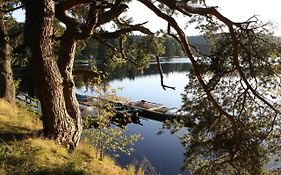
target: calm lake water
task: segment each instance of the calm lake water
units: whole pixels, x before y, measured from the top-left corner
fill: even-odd
[[[174,86],[176,90],[169,89],[165,90],[161,87],[159,74],[155,63],[151,63],[149,69],[145,70],[143,75],[137,74],[139,73],[134,74],[129,70],[123,69],[117,70],[112,80],[109,84],[114,88],[123,88],[117,91],[117,96],[122,96],[135,101],[143,99],[148,101],[160,103],[166,106],[179,108],[181,105],[181,94],[188,82],[187,74],[190,68],[190,65],[187,58],[179,58],[162,62],[162,64],[164,75],[164,83],[169,86]],[[130,124],[128,126],[128,134],[140,133],[144,139],[138,142],[133,146],[135,151],[130,157],[121,153],[121,157],[116,159],[121,166],[125,166],[136,161],[139,163],[148,160],[151,166],[155,168],[157,173],[166,175],[187,174],[187,172],[181,172],[181,167],[184,161],[184,154],[185,150],[183,146],[182,146],[178,137],[182,133],[171,134],[169,130],[164,130],[163,134],[157,136],[157,132],[162,128],[163,123],[143,118],[141,120],[142,125]],[[78,93],[82,93],[88,95],[94,95],[90,92],[86,90],[84,86],[78,90]],[[125,70],[127,74],[123,75]],[[119,77],[121,73],[123,76]]]
[[[118,164],[125,167],[127,165],[136,162],[141,165],[144,162],[148,162],[149,167],[155,171],[155,174],[174,175],[179,174],[188,174],[187,170],[182,173],[181,168],[185,163],[185,168],[190,170],[197,165],[197,159],[207,161],[207,169],[214,167],[215,163],[211,160],[217,159],[221,162],[220,158],[226,155],[232,155],[232,148],[239,146],[236,153],[237,158],[233,161],[242,169],[255,169],[258,161],[262,162],[268,158],[269,162],[264,162],[264,165],[258,164],[259,168],[263,168],[267,170],[277,170],[280,175],[281,165],[281,156],[280,151],[281,145],[279,136],[280,134],[280,123],[276,123],[275,127],[271,128],[273,122],[269,122],[268,128],[264,128],[266,121],[261,113],[261,117],[254,115],[251,121],[241,119],[241,121],[246,122],[249,130],[242,125],[239,129],[242,133],[238,143],[232,142],[233,138],[237,139],[236,134],[235,137],[229,134],[229,124],[222,120],[215,120],[219,123],[213,126],[213,121],[204,113],[201,115],[195,115],[194,118],[183,118],[194,120],[193,125],[189,125],[188,119],[184,123],[189,128],[182,128],[176,133],[172,134],[169,129],[161,130],[164,123],[145,118],[141,118],[141,125],[135,124],[128,124],[127,135],[138,133],[142,135],[143,139],[134,145],[135,151],[130,157],[121,153],[121,157],[116,159]],[[185,87],[189,82],[188,76],[191,66],[186,57],[163,61],[162,64],[164,75],[164,83],[169,86],[174,86],[176,90],[167,89],[163,90],[160,84],[160,79],[156,63],[152,62],[147,70],[140,74],[134,66],[115,66],[111,71],[113,74],[108,82],[112,87],[117,89],[121,87],[123,89],[117,91],[117,95],[125,97],[134,101],[143,99],[149,101],[163,104],[168,107],[173,107],[180,108],[182,102],[181,97]],[[96,94],[86,87],[85,82],[94,77],[83,76],[77,76],[76,86],[79,87],[77,93],[93,96]],[[274,131],[279,140],[273,136],[274,142],[258,135],[251,130],[257,126],[261,126],[260,130],[270,129],[271,135]],[[20,87],[22,92],[28,92],[33,87],[31,79],[21,72],[18,74],[22,79]],[[205,105],[201,105],[203,110],[202,111],[200,106],[195,110],[206,112]],[[223,173],[228,174],[227,167],[222,168]],[[159,130],[164,131],[161,135],[157,135]],[[200,129],[205,127],[209,128],[208,131]],[[250,109],[256,107],[249,104]],[[268,143],[272,143],[269,147],[273,149],[268,149]],[[280,122],[280,116],[275,120]],[[201,103],[207,103],[203,99]],[[197,136],[201,136],[199,142]],[[198,166],[203,165],[200,161]],[[225,166],[229,165],[227,160]],[[221,168],[221,163],[217,170]],[[216,136],[211,139],[210,136]],[[180,139],[179,137],[185,135]]]

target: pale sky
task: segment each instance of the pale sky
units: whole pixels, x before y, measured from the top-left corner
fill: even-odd
[[[207,5],[218,6],[221,13],[233,21],[237,22],[241,22],[246,20],[254,15],[258,15],[259,19],[265,22],[269,21],[274,22],[279,29],[275,29],[275,35],[281,36],[281,0],[265,0],[267,1],[261,0],[206,0]],[[128,10],[128,16],[133,16],[135,23],[141,23],[147,21],[149,21],[147,25],[153,32],[160,28],[166,29],[167,24],[159,18],[154,16],[156,15],[145,7],[145,6],[138,2],[134,1],[135,2],[129,5],[133,7]],[[187,35],[195,35],[199,33],[193,30],[195,29],[190,29],[187,31]],[[185,22],[184,18],[179,18],[177,23],[182,23],[183,26]]]
[[[279,29],[275,29],[275,35],[281,36],[281,11],[280,13],[281,5],[281,0],[265,0],[267,1],[261,0],[206,0],[207,5],[218,6],[221,13],[230,19],[237,22],[245,21],[250,17],[257,14],[259,18],[265,22],[269,21],[274,22],[277,28]],[[150,28],[153,32],[161,28],[166,29],[167,24],[159,18],[152,12],[147,9],[147,8],[137,1],[134,1],[134,3],[131,3],[128,12],[127,11],[128,16],[132,16],[136,24],[137,23],[141,23],[147,21],[146,27]],[[17,17],[22,21],[24,20],[24,15],[22,11],[15,12]],[[191,29],[187,30],[187,35],[194,35],[198,34],[191,26]],[[177,21],[184,27],[185,19],[183,18],[179,18]]]

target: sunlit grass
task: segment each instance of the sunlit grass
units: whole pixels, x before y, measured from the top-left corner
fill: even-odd
[[[17,107],[13,107],[8,104],[8,103],[1,99],[0,100],[0,133],[6,133],[25,134],[40,130],[42,129],[42,123],[37,116],[36,118],[35,115],[26,109],[22,109]]]
[[[27,135],[42,129],[42,124],[38,117],[34,114],[24,109],[11,107],[11,106],[2,100],[0,100],[0,174],[19,174],[23,175],[32,174],[69,174],[73,175],[77,174],[90,175],[131,175],[135,174],[139,175],[144,174],[142,170],[136,171],[133,165],[126,169],[120,167],[109,157],[105,157],[102,161],[98,159],[98,155],[95,149],[87,143],[82,141],[76,150],[70,153],[63,146],[56,144],[56,142],[52,140],[35,137],[35,134],[30,137],[26,136],[21,138],[13,137],[7,139],[5,135]]]
[[[66,174],[100,174],[109,175],[109,174],[116,175],[123,174],[132,175],[136,173],[133,167],[132,167],[127,170],[121,168],[117,166],[113,160],[107,157],[101,161],[95,157],[95,150],[89,145],[85,143],[81,143],[79,147],[72,153],[68,153],[64,147],[58,145],[53,141],[44,139],[36,138],[29,139],[18,141],[13,142],[8,145],[0,144],[0,152],[1,150],[0,159],[1,163],[0,172],[5,170],[7,174]]]

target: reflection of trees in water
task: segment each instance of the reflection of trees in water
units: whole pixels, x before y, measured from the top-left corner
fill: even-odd
[[[109,66],[106,70],[111,73],[109,77],[110,77],[110,80],[118,79],[122,79],[126,78],[133,79],[136,77],[140,76],[155,75],[159,74],[157,64],[150,64],[147,69],[146,67],[143,71],[144,72],[139,71],[135,65],[131,64],[120,64],[110,67]],[[167,74],[175,72],[186,72],[190,70],[191,66],[189,63],[165,63],[161,64],[163,71],[164,74]]]
[[[157,64],[150,64],[149,67],[144,69],[143,72],[139,71],[135,65],[129,63],[127,64],[115,64],[104,66],[104,64],[97,64],[97,68],[105,74],[109,74],[108,75],[105,79],[102,79],[106,81],[114,80],[118,79],[121,80],[125,78],[133,79],[140,76],[155,75],[159,74]],[[188,63],[164,63],[162,64],[163,74],[167,74],[175,72],[188,72],[192,66]],[[84,71],[84,73],[78,75],[77,73],[76,78],[76,85],[78,88],[83,86],[87,84],[87,82],[94,82],[95,78],[95,75],[91,73],[85,73],[88,71]],[[91,70],[91,68],[89,67],[85,67],[82,69],[86,69]]]
[[[276,70],[275,64],[276,59],[272,58],[272,54],[277,52],[273,50],[277,46],[271,41],[261,35],[253,36],[249,33],[240,32],[239,38],[235,38],[236,42],[231,42],[232,35],[227,34],[218,36],[216,39],[218,40],[212,49],[212,53],[208,56],[199,57],[191,62],[193,62],[194,71],[190,71],[188,84],[185,88],[183,95],[183,103],[182,110],[186,115],[181,118],[183,123],[187,128],[187,132],[181,139],[183,146],[186,148],[184,168],[194,174],[274,174],[273,170],[266,168],[276,162],[280,169],[275,168],[275,174],[281,174],[281,161],[273,158],[281,158],[281,106],[280,102],[281,97],[280,92],[280,74]],[[173,124],[169,126],[174,129],[181,125]],[[248,46],[244,43],[250,43]]]
[[[189,83],[184,90],[183,99],[184,104],[182,108],[186,115],[177,122],[171,123],[167,123],[166,127],[174,131],[184,126],[188,128],[185,135],[181,137],[181,143],[186,148],[185,157],[183,168],[194,174],[260,174],[265,173],[270,174],[275,174],[268,169],[270,163],[276,162],[280,164],[280,159],[273,160],[269,155],[275,158],[280,158],[281,153],[280,126],[280,117],[278,113],[266,105],[250,91],[241,81],[237,76],[235,71],[231,72],[231,67],[227,70],[222,70],[213,76],[206,73],[204,77],[207,83],[209,89],[223,110],[232,115],[226,116],[216,109],[206,96],[195,77],[190,72]],[[115,73],[111,78],[121,79],[126,77],[133,78],[139,76],[157,74],[157,66],[151,63],[150,67],[141,74],[133,65],[129,66],[119,66],[111,67],[110,71]],[[253,79],[256,84],[256,90],[271,98],[271,102],[281,97],[269,91],[267,89],[275,90],[279,89],[277,79],[261,72],[259,78]],[[190,65],[186,63],[184,64],[162,64],[164,73],[175,72],[182,72],[190,70]],[[278,105],[273,103],[274,108],[279,109]],[[280,169],[274,172],[280,175]]]
[[[189,83],[186,87],[183,96],[184,104],[182,110],[187,114],[175,123],[167,123],[166,127],[170,128],[173,132],[184,126],[187,126],[187,132],[181,138],[182,145],[186,148],[185,157],[183,168],[194,174],[261,174],[265,173],[274,174],[274,172],[267,169],[269,163],[279,162],[279,168],[281,163],[278,159],[269,158],[270,155],[276,158],[280,158],[281,149],[280,128],[280,117],[278,113],[271,108],[267,106],[244,87],[239,78],[235,78],[229,74],[218,81],[212,93],[224,110],[231,114],[232,118],[228,118],[214,107],[205,94],[195,78],[191,76]],[[272,89],[278,88],[278,81],[271,77],[263,77],[263,79],[256,79],[256,83],[259,84],[260,92],[266,87]],[[276,169],[275,174],[280,173],[281,169]],[[276,103],[273,107],[279,109]]]
[[[83,87],[87,90],[85,91],[90,91],[94,92],[94,88],[95,89],[98,87],[106,89],[108,86],[108,81],[106,81],[107,78],[105,73],[104,73],[100,71],[95,67],[77,67],[73,72],[75,82],[75,86],[78,88],[82,88]]]

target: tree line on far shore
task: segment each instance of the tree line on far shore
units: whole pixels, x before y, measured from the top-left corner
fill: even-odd
[[[89,59],[94,58],[98,60],[104,60],[108,55],[109,48],[94,39],[87,39],[81,48],[81,49],[77,54],[77,58],[80,59],[85,59],[85,60]],[[159,46],[161,47],[163,51],[161,55],[159,56],[163,57],[168,58],[180,57],[184,57],[185,55],[180,45],[175,38],[168,36],[159,36],[158,38],[159,42]],[[198,35],[196,36],[189,36],[188,39],[191,43],[192,44],[198,48],[202,53],[206,53],[206,54],[210,52],[210,44],[206,38],[202,35]],[[148,36],[144,35],[139,35],[133,34],[127,36],[127,42],[135,44],[144,41],[148,40]],[[118,39],[114,38],[116,39],[112,39],[108,42],[114,47],[118,47]],[[125,45],[125,50],[126,48],[129,45]],[[153,53],[151,54],[155,54],[157,53]]]

